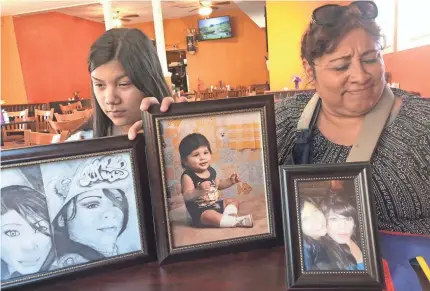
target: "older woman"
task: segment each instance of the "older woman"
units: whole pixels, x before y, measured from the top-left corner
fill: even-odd
[[[359,135],[367,115],[383,100],[382,96],[387,95],[394,99],[390,108],[391,114],[386,126],[382,131],[370,161],[373,167],[373,191],[375,197],[379,229],[384,230],[420,234],[430,234],[430,201],[428,192],[430,188],[430,100],[391,91],[384,80],[385,68],[381,53],[381,32],[374,20],[377,15],[377,7],[372,1],[358,1],[347,6],[329,5],[320,7],[314,11],[312,21],[304,34],[301,46],[301,55],[305,70],[321,100],[320,111],[316,110],[314,127],[311,133],[309,157],[307,163],[344,163]],[[311,96],[299,95],[294,98],[279,102],[276,107],[277,139],[280,165],[291,161],[296,143],[296,136],[299,119]],[[159,103],[153,98],[147,98],[142,101],[141,110],[146,110],[152,104]],[[163,100],[163,110],[170,106],[170,100]],[[294,160],[303,160],[295,155]]]
[[[309,163],[344,163],[364,126],[365,117],[382,101],[383,94],[391,94],[391,90],[387,87],[384,77],[385,69],[381,53],[381,33],[374,20],[377,14],[375,3],[363,1],[346,6],[323,6],[313,12],[313,20],[302,38],[301,55],[305,70],[321,100],[320,110],[316,112],[315,125],[311,132],[311,137]],[[430,101],[412,96],[394,94],[394,100],[389,120],[380,135],[378,143],[370,159],[373,169],[373,191],[375,197],[379,229],[418,234],[430,234],[430,201],[429,197],[430,181]],[[291,159],[300,160],[295,150],[297,126],[302,113],[311,96],[300,95],[295,98],[281,102],[276,106],[277,137],[280,164],[288,163]]]

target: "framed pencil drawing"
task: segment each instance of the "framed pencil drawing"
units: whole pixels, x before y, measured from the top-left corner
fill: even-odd
[[[158,248],[158,256],[160,263],[196,257],[202,254],[232,252],[254,247],[276,245],[281,230],[276,222],[276,217],[280,218],[278,170],[273,105],[273,96],[268,95],[181,104],[173,104],[167,113],[161,113],[158,107],[153,107],[143,115],[149,173]]]
[[[375,213],[371,185],[371,169],[369,163],[347,163],[345,164],[280,166],[283,217],[285,245],[287,266],[287,283],[289,290],[382,290],[384,285],[384,279],[378,245]]]
[[[121,262],[126,264],[129,260],[139,260],[143,262],[155,260],[155,253],[149,192],[145,158],[142,149],[144,145],[144,139],[141,135],[134,141],[129,141],[126,136],[106,138],[26,148],[2,152],[1,225],[2,229],[1,284],[4,289],[66,274]]]

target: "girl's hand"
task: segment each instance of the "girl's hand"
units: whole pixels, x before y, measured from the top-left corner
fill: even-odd
[[[237,173],[233,173],[230,177],[230,179],[233,184],[237,184],[237,183],[241,182],[241,180],[238,174]]]
[[[133,141],[136,137],[139,131],[143,130],[143,125],[142,120],[139,120],[130,127],[128,133],[128,138]],[[154,97],[147,97],[142,100],[140,107],[140,109],[143,113],[143,111],[147,111],[151,105],[154,105],[159,104],[158,100]],[[171,97],[165,97],[162,101],[160,109],[160,111],[164,112],[168,111],[169,108],[172,103],[175,103],[175,100]],[[177,101],[177,103],[187,102],[187,99],[184,97],[179,97]]]

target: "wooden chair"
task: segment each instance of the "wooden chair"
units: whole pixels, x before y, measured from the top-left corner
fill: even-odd
[[[68,114],[61,114],[55,113],[56,121],[62,122],[65,121],[70,121],[82,118],[85,118],[85,114],[82,112],[78,111]]]
[[[80,119],[76,119],[67,121],[60,121],[56,122],[51,120],[49,120],[50,125],[54,133],[61,133],[62,131],[66,131],[70,133],[74,132],[84,125],[87,120],[86,118],[78,118]]]
[[[72,114],[76,114],[74,115],[79,116],[79,118],[83,117],[87,119],[88,119],[92,116],[93,112],[93,109],[91,108],[89,109],[87,109],[79,111],[78,110],[74,110]]]
[[[215,90],[214,92],[215,96],[215,99],[223,99],[227,98],[227,90],[223,89],[219,90]]]
[[[18,124],[14,125],[11,125],[5,126],[4,133],[5,141],[8,140],[22,140],[23,138],[23,134],[24,130],[27,130],[27,124]],[[23,110],[15,112],[8,112],[8,114],[9,118],[13,117],[15,121],[28,119],[28,109]],[[13,134],[15,135],[14,137],[10,136]]]
[[[48,120],[53,120],[54,114],[54,109],[52,108],[51,110],[47,111],[35,109],[36,128],[36,132],[41,132],[48,133],[50,130],[50,126],[48,122]]]
[[[25,130],[24,133],[24,145],[27,146],[38,145],[42,145],[54,143],[63,142],[68,138],[70,132],[64,131],[59,134],[44,133],[38,132],[32,132],[29,130]]]
[[[270,90],[269,88],[269,84],[265,83],[267,84],[252,84],[251,86],[251,90],[249,91],[255,91],[257,95],[260,95],[265,93],[263,92]]]
[[[197,100],[203,101],[208,100],[212,100],[216,99],[215,96],[216,96],[214,92],[208,91],[210,92],[198,92]]]
[[[69,114],[73,113],[74,110],[81,109],[83,108],[81,101],[79,101],[77,102],[71,103],[67,105],[59,105],[60,109],[61,110],[63,114]]]

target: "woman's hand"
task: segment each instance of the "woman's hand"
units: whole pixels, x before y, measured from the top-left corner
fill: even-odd
[[[143,130],[143,125],[142,120],[139,120],[130,127],[128,133],[128,138],[133,141],[136,137],[139,131]],[[154,97],[147,97],[142,100],[140,107],[141,112],[148,110],[150,106],[154,105],[159,104],[158,100]],[[162,101],[160,109],[161,112],[166,112],[169,108],[172,103],[175,103],[175,100],[171,97],[165,97]],[[177,103],[187,102],[187,101],[186,97],[179,97]]]

